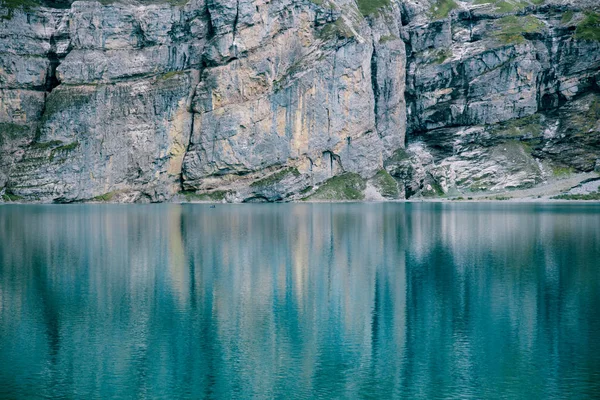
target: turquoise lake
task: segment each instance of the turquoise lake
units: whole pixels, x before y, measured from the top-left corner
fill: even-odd
[[[140,205],[0,206],[0,398],[289,398],[419,398],[510,399],[597,398],[600,394],[600,204],[395,203],[391,204],[334,204],[204,205]]]

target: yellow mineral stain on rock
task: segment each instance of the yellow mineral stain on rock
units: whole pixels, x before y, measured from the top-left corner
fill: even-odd
[[[212,98],[212,111],[221,107],[222,100],[222,96],[219,92],[215,91],[213,91],[211,92]]]
[[[220,147],[220,152],[224,160],[225,159],[230,160],[229,162],[232,164],[236,164],[240,162],[237,158],[236,154],[228,140],[220,140],[215,147],[215,152],[219,151],[217,147]]]
[[[169,157],[167,168],[167,173],[170,175],[179,176],[181,173],[183,160],[188,143],[192,116],[186,109],[186,99],[181,99],[177,110],[171,123],[171,128],[169,131],[169,137],[170,145],[167,150],[167,153]]]
[[[265,118],[261,119],[256,123],[258,132],[270,132],[270,130],[272,126],[272,117],[267,117],[269,118]]]
[[[284,137],[286,133],[286,115],[287,109],[282,107],[278,108],[277,112],[276,121],[276,130],[278,134],[280,137]]]
[[[300,95],[298,99],[297,106],[295,112],[292,130],[293,134],[291,145],[291,153],[292,157],[298,157],[302,154],[308,151],[309,133],[303,117],[304,117],[304,95]],[[313,88],[309,90],[315,91]]]
[[[301,43],[303,47],[310,47],[314,43],[313,30],[310,20],[311,20],[307,14],[304,12],[300,14],[300,28],[298,32],[299,37]]]
[[[453,88],[443,88],[445,89],[441,89],[434,91],[435,95],[440,96],[446,95],[451,93],[453,92]]]
[[[296,167],[300,173],[306,173],[310,172],[311,167],[311,163],[308,157],[304,157]]]

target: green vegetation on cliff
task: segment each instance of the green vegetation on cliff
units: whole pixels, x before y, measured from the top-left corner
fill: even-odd
[[[562,194],[551,198],[554,198],[552,199],[565,200],[600,200],[600,192],[591,192],[593,193],[581,194]]]
[[[341,175],[333,177],[326,181],[310,196],[305,200],[364,200],[364,195],[363,191],[366,187],[364,179],[359,175],[355,173],[345,173]]]
[[[92,198],[92,201],[99,202],[110,202],[117,193],[116,191],[112,191],[114,192],[109,192]]]
[[[554,176],[559,178],[568,176],[575,172],[573,168],[569,166],[552,166],[552,171]]]
[[[575,36],[578,39],[587,40],[591,40],[600,41],[600,15],[596,13],[592,12],[588,12],[583,20],[578,24],[576,29]]]
[[[383,170],[379,170],[372,180],[373,185],[375,186],[383,197],[390,199],[397,199],[400,195],[397,184],[395,180],[386,170],[382,169]]]
[[[450,58],[454,55],[450,49],[441,49],[437,51],[436,52],[432,60],[433,63],[437,64],[441,64],[449,58]]]
[[[433,3],[430,8],[429,11],[430,16],[434,19],[442,19],[447,17],[452,10],[458,8],[457,3],[452,0],[437,0],[437,2]]]
[[[578,113],[574,113],[565,125],[560,127],[568,130],[575,130],[577,135],[588,135],[589,133],[594,131],[597,124],[600,119],[600,101],[598,98],[594,98],[589,104],[588,110],[583,110]]]
[[[47,97],[45,110],[43,116],[43,120],[48,120],[58,113],[64,112],[72,108],[80,109],[85,105],[91,102],[92,98],[96,93],[92,91],[78,90],[63,90],[59,87],[51,92]]]
[[[333,22],[326,24],[323,28],[319,33],[320,37],[325,40],[331,40],[337,37],[347,39],[349,39],[355,36],[353,31],[351,27],[347,25],[343,18],[340,17]]]
[[[278,183],[287,177],[292,176],[296,177],[300,176],[300,172],[296,168],[288,167],[290,168],[285,168],[261,179],[254,182],[249,185],[254,188],[263,188],[268,187],[274,185]]]
[[[1,199],[5,202],[12,202],[17,201],[24,200],[24,198],[20,196],[14,194],[8,191],[6,193],[2,194]]]
[[[34,0],[0,0],[0,5],[2,8],[6,8],[10,10],[14,9],[21,8],[28,10],[34,7],[40,6],[44,3]]]
[[[527,16],[506,16],[496,21],[497,31],[493,34],[498,40],[506,44],[516,44],[523,43],[525,40],[524,34],[529,34],[542,31],[544,24],[536,17],[529,15]]]
[[[62,145],[63,142],[59,140],[51,140],[53,141],[43,142],[37,142],[33,143],[30,147],[33,149],[40,150],[46,150]]]
[[[544,4],[546,0],[486,0],[475,0],[473,4],[478,5],[490,4],[494,6],[496,12],[501,13],[509,13],[518,11],[523,9],[529,6],[539,6]]]
[[[69,153],[79,147],[80,143],[76,141],[71,143],[57,147],[51,150],[51,152],[49,157],[50,161],[53,161],[56,155],[63,153],[61,154]]]
[[[572,10],[569,10],[565,12],[561,18],[561,23],[566,24],[570,22],[573,19],[574,13]]]
[[[500,123],[492,129],[493,134],[501,137],[531,139],[540,137],[543,133],[542,120],[542,115],[538,113],[529,116]]]
[[[377,12],[381,9],[385,7],[390,5],[390,0],[357,0],[359,10],[364,16],[368,16],[373,14]]]
[[[202,193],[197,193],[188,191],[183,193],[185,197],[188,202],[198,201],[203,202],[220,202],[225,199],[228,192],[220,190],[215,191]]]
[[[12,123],[0,123],[0,146],[23,135],[27,132],[29,128],[25,125],[21,125]]]

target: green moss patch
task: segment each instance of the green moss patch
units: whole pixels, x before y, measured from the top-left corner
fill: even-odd
[[[399,198],[400,194],[398,188],[397,182],[395,180],[387,171],[382,169],[383,170],[378,171],[376,175],[372,178],[372,183],[378,190],[383,197],[390,199],[395,199]]]
[[[544,25],[538,18],[530,15],[521,17],[513,16],[506,16],[496,21],[496,25],[497,29],[494,35],[500,42],[507,44],[516,44],[523,43],[525,40],[524,34],[531,33],[541,32],[544,26]]]
[[[575,34],[575,38],[582,40],[591,40],[600,41],[600,15],[592,12],[587,12],[585,17],[577,26]]]
[[[431,189],[428,189],[427,186],[422,190],[422,195],[425,197],[441,197],[445,195],[445,194],[441,186],[437,181],[433,180],[429,181],[429,186],[431,186]]]
[[[384,164],[389,165],[399,163],[409,159],[410,157],[404,148],[398,148],[392,155],[392,156],[387,159]]]
[[[333,177],[326,181],[317,189],[313,195],[310,196],[305,200],[364,200],[364,191],[366,187],[366,184],[363,178],[359,175],[355,173],[345,173],[341,175]]]
[[[502,0],[495,3],[495,11],[502,13],[507,13],[516,12],[524,8],[528,5],[526,2],[518,1]]]
[[[52,140],[54,141],[42,142],[36,142],[31,145],[32,150],[33,149],[40,150],[45,150],[57,147],[57,146],[61,146],[63,142],[58,140]]]
[[[108,202],[112,201],[112,200],[117,193],[116,191],[112,191],[95,197],[91,199],[92,201],[101,202]]]
[[[564,24],[571,22],[574,16],[574,12],[571,10],[569,10],[565,12],[561,18],[561,23]]]
[[[554,176],[557,177],[565,177],[570,175],[575,172],[573,168],[568,166],[552,166],[552,171]]]
[[[3,194],[2,195],[2,200],[6,202],[12,202],[24,200],[24,197],[17,195],[16,195],[11,192],[7,192]]]
[[[533,115],[518,119],[510,120],[499,124],[493,128],[492,132],[494,135],[512,138],[537,138],[543,136],[543,129],[541,121],[541,114],[533,114]]]
[[[299,192],[302,195],[304,195],[312,191],[313,190],[313,186],[309,186],[303,189]]]
[[[263,188],[275,185],[283,180],[287,177],[292,176],[296,176],[294,177],[300,176],[300,172],[296,168],[290,167],[276,172],[266,177],[256,181],[249,185],[254,188]]]
[[[44,112],[43,119],[47,120],[55,114],[72,108],[80,109],[89,103],[94,93],[83,91],[81,89],[70,87],[60,88],[60,87],[52,91],[49,95],[48,95]]]
[[[331,40],[337,38],[349,39],[355,36],[353,31],[351,27],[347,25],[343,18],[339,18],[333,22],[326,24],[319,33],[320,38],[324,40]]]
[[[397,36],[393,35],[384,35],[380,37],[379,42],[381,44],[396,40],[400,39]]]
[[[436,51],[432,60],[433,63],[437,64],[441,64],[449,58],[451,58],[453,54],[451,50],[449,49],[441,49]]]
[[[510,13],[519,11],[530,5],[527,1],[521,0],[475,0],[474,4],[479,5],[488,4],[493,5],[495,12],[504,14],[505,13]],[[532,0],[532,4],[542,4],[545,0]],[[537,1],[539,3],[534,3]]]
[[[0,123],[0,145],[2,145],[23,135],[29,130],[29,127],[24,125],[20,125],[12,123]]]
[[[450,12],[458,7],[457,3],[453,0],[438,0],[432,4],[429,10],[429,13],[432,19],[442,19],[447,18]]]
[[[170,71],[160,75],[159,75],[157,79],[162,80],[168,80],[174,77],[181,75],[185,73],[184,71]]]
[[[594,129],[597,123],[600,119],[600,101],[598,98],[594,98],[591,103],[587,111],[583,112],[574,113],[569,119],[566,126],[562,126],[561,128],[574,131],[579,134],[586,134]]]
[[[7,11],[6,14],[0,16],[0,20],[4,19],[5,20],[10,20],[13,16],[14,10],[18,9],[22,9],[24,11],[28,11],[43,4],[39,1],[31,0],[0,0],[0,9],[4,9]]]
[[[359,10],[364,16],[368,16],[373,14],[381,10],[381,9],[390,5],[390,0],[357,0]]]
[[[74,150],[79,147],[80,143],[76,141],[77,142],[68,143],[70,144],[60,146],[52,149],[49,157],[51,162],[52,161],[53,161],[56,155],[59,154],[64,153],[68,153]]]

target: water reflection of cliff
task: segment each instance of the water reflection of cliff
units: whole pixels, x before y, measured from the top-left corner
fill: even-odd
[[[532,206],[381,204],[377,205],[273,205],[201,207],[196,206],[26,207],[0,207],[0,398],[23,393],[79,397],[86,394],[196,397],[267,396],[394,396],[425,397],[492,396],[508,383],[530,396],[561,395],[574,388],[583,394],[599,388],[600,349],[594,338],[600,333],[600,322],[594,311],[600,306],[600,209],[536,209]]]

